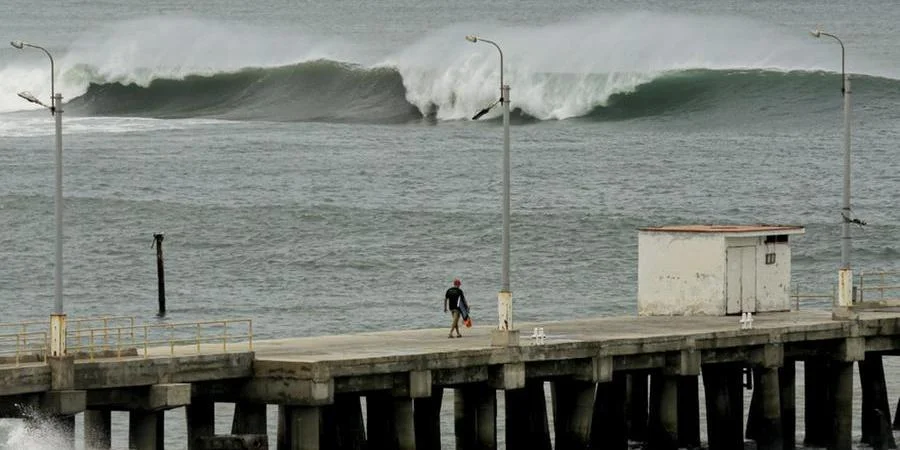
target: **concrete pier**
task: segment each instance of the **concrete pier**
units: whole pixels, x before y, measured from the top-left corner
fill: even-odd
[[[111,450],[111,411],[107,410],[88,410],[84,412],[84,429],[85,447],[94,450]]]
[[[596,395],[594,403],[593,421],[591,429],[591,448],[604,448],[610,450],[626,450],[628,447],[626,421],[625,400],[627,393],[628,374],[622,373],[616,373],[610,382],[601,382],[597,384]]]
[[[456,435],[456,450],[488,450],[497,448],[496,419],[496,391],[485,384],[474,384],[456,388],[454,406],[454,428]]]
[[[552,450],[544,387],[544,381],[537,379],[527,380],[523,388],[507,390],[505,392],[506,443],[508,448],[528,448],[538,450]]]
[[[804,385],[805,419],[804,429],[805,433],[804,446],[809,447],[826,447],[829,441],[831,428],[829,413],[834,404],[831,400],[832,392],[829,387],[827,374],[829,369],[828,363],[821,359],[817,358],[804,360]]]
[[[432,390],[432,395],[427,397],[413,399],[414,424],[416,439],[416,450],[441,450],[440,410],[443,400],[443,389],[436,388]]]
[[[741,367],[736,364],[710,364],[702,366],[705,393],[707,417],[707,432],[709,448],[728,450],[743,450],[743,409],[739,406],[742,394],[741,377]]]
[[[889,427],[884,422],[890,423],[890,407],[887,392],[882,355],[874,353],[866,353],[864,360],[858,363],[862,394],[861,411],[861,423],[862,435],[861,442],[876,447],[877,444],[886,448],[897,448],[896,443]]]
[[[780,396],[782,421],[782,431],[784,438],[784,442],[783,446],[784,450],[795,450],[796,444],[796,362],[792,360],[786,360],[784,366],[779,369],[779,383],[781,390]]]
[[[639,442],[646,442],[648,435],[647,424],[648,426],[649,396],[649,374],[645,372],[640,371],[627,374],[626,402],[625,407],[627,438],[632,441]]]
[[[555,437],[556,447],[575,450],[591,448],[591,427],[593,418],[596,383],[571,379],[564,379],[552,382],[552,389]]]
[[[618,450],[624,447],[624,433],[638,437],[646,416],[645,438],[652,448],[694,447],[697,440],[697,376],[702,373],[710,449],[743,449],[743,369],[756,370],[753,437],[761,449],[793,448],[794,422],[794,364],[800,360],[806,368],[807,443],[811,446],[850,450],[852,443],[853,364],[863,360],[866,383],[874,386],[865,395],[870,443],[884,446],[885,434],[870,424],[889,421],[889,414],[871,412],[886,409],[875,355],[900,353],[900,312],[861,310],[854,321],[834,321],[829,310],[755,314],[753,329],[741,329],[734,317],[613,317],[522,325],[543,327],[548,337],[541,345],[491,346],[491,327],[472,327],[464,339],[447,340],[444,329],[396,331],[254,342],[254,352],[196,354],[197,347],[151,349],[147,357],[129,356],[47,363],[0,365],[0,415],[19,418],[18,405],[30,405],[69,425],[73,415],[87,410],[86,422],[99,432],[86,438],[105,447],[109,411],[129,411],[131,448],[159,449],[166,409],[186,408],[188,449],[199,450],[200,438],[216,438],[213,423],[215,402],[236,403],[232,435],[252,435],[265,429],[265,405],[279,406],[278,449],[436,448],[441,440],[437,417],[444,389],[454,389],[455,437],[457,448],[497,449],[498,420],[505,420],[507,446],[549,450],[551,441],[544,386],[551,386],[556,439],[570,448],[594,448],[599,440]],[[505,395],[505,415],[498,419],[497,395]],[[366,434],[362,433],[362,397],[366,406]],[[652,387],[647,395],[647,374],[651,374]]]

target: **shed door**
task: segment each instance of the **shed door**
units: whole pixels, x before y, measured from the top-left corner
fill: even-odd
[[[726,287],[726,314],[734,314],[756,311],[756,246],[744,246],[742,247],[728,247],[726,253],[726,268],[727,272]]]

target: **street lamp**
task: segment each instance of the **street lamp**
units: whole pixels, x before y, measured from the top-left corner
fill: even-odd
[[[850,140],[850,112],[851,91],[849,75],[845,72],[845,48],[843,42],[833,34],[822,31],[817,28],[809,33],[814,37],[818,38],[825,36],[832,38],[841,45],[841,66],[843,105],[844,133],[844,161],[843,184],[843,202],[841,210],[842,224],[841,253],[841,265],[839,270],[838,293],[838,315],[842,317],[848,316],[847,307],[851,306],[853,300],[852,271],[850,263],[851,246],[850,223],[865,224],[861,220],[851,218],[850,193],[850,157],[851,153]]]
[[[500,97],[498,101],[483,109],[473,116],[471,120],[476,120],[485,114],[499,102],[503,107],[503,121],[504,131],[502,181],[503,187],[502,218],[501,287],[498,297],[498,305],[499,325],[492,337],[492,344],[497,345],[518,345],[518,331],[514,329],[512,317],[512,296],[509,279],[510,233],[510,138],[509,125],[510,103],[509,93],[510,87],[504,83],[503,53],[500,47],[496,42],[473,35],[467,35],[465,39],[475,44],[480,41],[491,44],[498,50],[500,57]]]
[[[14,48],[21,49],[29,47],[41,50],[50,58],[51,74],[51,104],[47,105],[31,94],[26,92],[20,92],[19,96],[28,101],[42,106],[48,109],[55,118],[55,135],[56,145],[55,164],[56,168],[55,181],[55,221],[56,231],[55,254],[55,304],[51,318],[50,343],[50,356],[59,357],[64,356],[66,352],[66,344],[65,340],[66,332],[65,315],[63,311],[62,282],[62,252],[63,234],[62,219],[63,209],[62,186],[62,94],[55,92],[55,72],[53,56],[44,47],[17,40],[10,43]]]

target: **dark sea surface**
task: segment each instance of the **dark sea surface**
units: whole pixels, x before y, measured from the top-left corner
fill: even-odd
[[[511,285],[517,322],[636,314],[638,226],[694,223],[776,223],[805,225],[806,235],[793,239],[793,281],[804,291],[829,292],[838,277],[843,157],[840,45],[807,33],[818,25],[842,38],[852,79],[853,213],[869,225],[853,228],[852,265],[857,272],[900,268],[900,214],[895,204],[900,185],[900,5],[895,0],[837,1],[460,1],[170,1],[66,2],[0,0],[3,36],[45,46],[56,59],[56,89],[64,95],[65,310],[69,316],[124,315],[155,324],[157,285],[153,233],[165,233],[168,322],[250,318],[257,339],[446,326],[440,300],[453,277],[460,277],[474,311],[493,317],[500,278],[502,121],[498,107],[478,122],[468,118],[498,97],[499,59],[493,46],[466,42],[467,33],[495,40],[503,49],[512,104]],[[53,307],[53,241],[54,130],[51,116],[14,95],[23,90],[48,100],[51,76],[46,54],[0,46],[0,289],[3,322],[45,319]],[[54,449],[52,430],[29,431],[13,421],[0,423],[0,449]],[[171,412],[167,449],[184,449],[183,414]],[[900,365],[888,358],[885,363],[892,403],[900,393]],[[114,416],[114,447],[125,447],[127,416]],[[445,431],[452,428],[452,396],[445,397]],[[230,424],[227,404],[220,409],[220,433]],[[802,308],[826,308],[826,302],[810,302]]]

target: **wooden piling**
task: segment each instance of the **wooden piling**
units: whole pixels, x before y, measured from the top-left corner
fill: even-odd
[[[158,314],[160,317],[165,316],[166,312],[165,284],[164,275],[164,265],[162,243],[164,239],[164,235],[161,233],[154,233],[154,245],[156,249],[157,270],[158,278]]]

